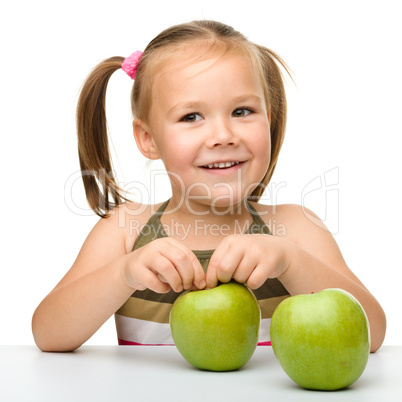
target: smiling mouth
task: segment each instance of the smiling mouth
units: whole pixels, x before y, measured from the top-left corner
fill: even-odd
[[[242,163],[239,161],[230,161],[226,162],[218,162],[209,164],[202,166],[203,168],[210,169],[226,169],[239,164]]]

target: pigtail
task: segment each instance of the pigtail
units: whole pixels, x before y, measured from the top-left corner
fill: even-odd
[[[292,77],[290,71],[286,64],[281,57],[266,47],[256,45],[258,50],[259,56],[261,60],[268,89],[268,98],[271,109],[271,123],[270,127],[271,133],[271,159],[269,167],[263,179],[250,195],[250,200],[258,201],[262,195],[274,172],[283,142],[286,128],[287,114],[287,102],[281,66],[291,79]]]
[[[106,217],[108,212],[115,206],[127,200],[123,195],[123,190],[119,188],[113,175],[108,139],[108,135],[105,108],[106,91],[108,82],[112,74],[119,69],[124,61],[124,57],[113,57],[103,61],[91,72],[83,86],[79,99],[77,109],[77,124],[78,146],[80,166],[87,200],[92,210],[101,217]]]

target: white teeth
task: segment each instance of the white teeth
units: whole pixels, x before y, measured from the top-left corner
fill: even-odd
[[[211,164],[206,165],[203,167],[214,168],[227,168],[240,163],[239,161],[233,161],[231,162],[219,162]]]

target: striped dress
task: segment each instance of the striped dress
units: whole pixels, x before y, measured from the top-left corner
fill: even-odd
[[[119,345],[174,345],[169,324],[169,316],[172,305],[180,294],[173,291],[160,294],[147,289],[143,291],[135,291],[115,314],[116,327]],[[273,312],[279,303],[290,295],[278,279],[268,279],[261,287],[253,291],[258,301],[261,311],[261,323],[259,345],[270,345],[270,323]],[[160,217],[168,204],[169,200],[163,204],[142,229],[134,245],[133,250],[140,248],[156,238],[167,237],[160,220]],[[269,230],[255,209],[248,203],[249,210],[253,218],[253,222],[246,233],[251,234],[271,234]],[[192,250],[199,260],[205,273],[214,250]]]

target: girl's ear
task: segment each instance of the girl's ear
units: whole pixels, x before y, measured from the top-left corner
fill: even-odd
[[[149,127],[146,124],[146,123],[139,119],[134,119],[133,124],[133,131],[135,140],[138,147],[141,153],[146,157],[153,160],[160,159],[160,156],[154,141],[150,133]]]

